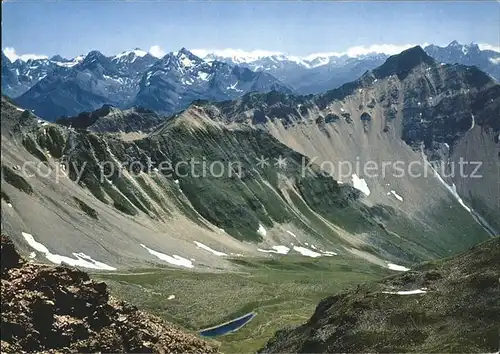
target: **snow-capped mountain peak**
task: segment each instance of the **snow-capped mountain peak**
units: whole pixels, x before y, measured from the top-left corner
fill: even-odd
[[[183,68],[188,69],[200,64],[204,62],[203,59],[200,58],[195,55],[185,48],[181,48],[181,50],[176,53],[176,58],[179,63]]]
[[[148,52],[144,51],[139,48],[135,48],[134,50],[124,51],[118,54],[112,58],[112,61],[117,62],[127,61],[134,62],[137,58],[141,58],[146,56],[147,54],[148,56]]]
[[[285,53],[271,51],[261,50],[246,51],[239,49],[206,50],[204,49],[193,49],[192,53],[208,61],[218,60],[222,58],[230,59],[233,63],[238,64],[245,63],[249,63],[260,60],[264,58],[273,57],[285,57]]]
[[[59,55],[59,58],[57,58],[53,57],[51,59],[52,63],[53,62],[57,65],[63,67],[72,67],[78,64],[84,60],[85,58],[85,56],[84,55],[80,55],[70,60],[66,60],[63,58],[61,58]],[[64,59],[62,60],[57,60],[55,59],[60,59]]]
[[[83,65],[87,65],[95,63],[102,61],[106,61],[108,58],[102,54],[100,51],[94,50],[90,52],[89,52],[82,62]]]

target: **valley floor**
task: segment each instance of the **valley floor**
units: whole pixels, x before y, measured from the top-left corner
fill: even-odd
[[[195,331],[216,325],[253,311],[257,314],[249,323],[236,332],[212,339],[221,343],[220,350],[225,353],[253,353],[264,346],[276,331],[290,325],[297,325],[305,322],[310,317],[319,301],[325,297],[351,286],[367,281],[381,278],[394,272],[356,258],[325,257],[313,259],[307,257],[275,256],[271,258],[241,258],[231,260],[240,268],[240,272],[222,272],[216,273],[198,272],[166,268],[136,269],[127,273],[94,273],[93,277],[107,282],[112,292],[123,299],[132,301],[140,308],[146,310],[182,327]]]

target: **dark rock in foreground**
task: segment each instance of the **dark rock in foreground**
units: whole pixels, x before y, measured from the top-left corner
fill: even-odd
[[[474,247],[466,253],[441,261],[425,263],[406,273],[385,279],[379,283],[363,285],[340,294],[325,299],[319,304],[310,320],[302,326],[277,332],[260,353],[318,353],[363,352],[478,353],[498,353],[500,341],[500,237]],[[422,293],[402,295],[395,292],[419,289]]]
[[[214,353],[218,351],[201,339],[170,326],[158,318],[139,311],[136,307],[110,297],[105,283],[91,280],[87,274],[78,270],[61,266],[55,267],[24,263],[7,237],[1,236],[1,267],[2,271],[1,290],[1,342],[2,352],[110,352],[171,353]]]

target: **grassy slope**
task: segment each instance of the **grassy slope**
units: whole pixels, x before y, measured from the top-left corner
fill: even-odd
[[[313,316],[303,325],[297,328],[280,330],[261,353],[301,352],[309,353],[346,352],[418,352],[422,353],[437,352],[461,353],[470,352],[490,353],[498,351],[500,343],[500,283],[498,277],[500,273],[500,238],[496,238],[478,245],[463,254],[442,260],[424,263],[403,274],[386,278],[378,282],[370,282],[324,299],[319,304]],[[383,292],[420,289],[427,288],[426,294],[403,295],[389,294]]]
[[[236,333],[217,338],[222,344],[221,351],[228,353],[254,352],[266,343],[276,330],[285,326],[303,323],[312,313],[316,304],[321,298],[350,286],[387,275],[389,271],[355,258],[325,257],[318,259],[303,257],[286,256],[269,258],[234,259],[233,262],[241,267],[241,273],[201,273],[189,271],[162,269],[135,270],[129,274],[98,274],[94,276],[110,284],[111,291],[126,300],[132,301],[138,306],[186,328],[196,330],[220,323],[251,311],[256,311],[257,315],[251,322]],[[174,300],[166,300],[170,294],[176,295]]]

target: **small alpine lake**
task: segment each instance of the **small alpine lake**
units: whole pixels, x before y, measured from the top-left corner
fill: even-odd
[[[216,326],[204,329],[199,332],[201,336],[208,337],[215,337],[225,335],[236,331],[245,325],[255,317],[256,313],[252,312],[232,320]]]

